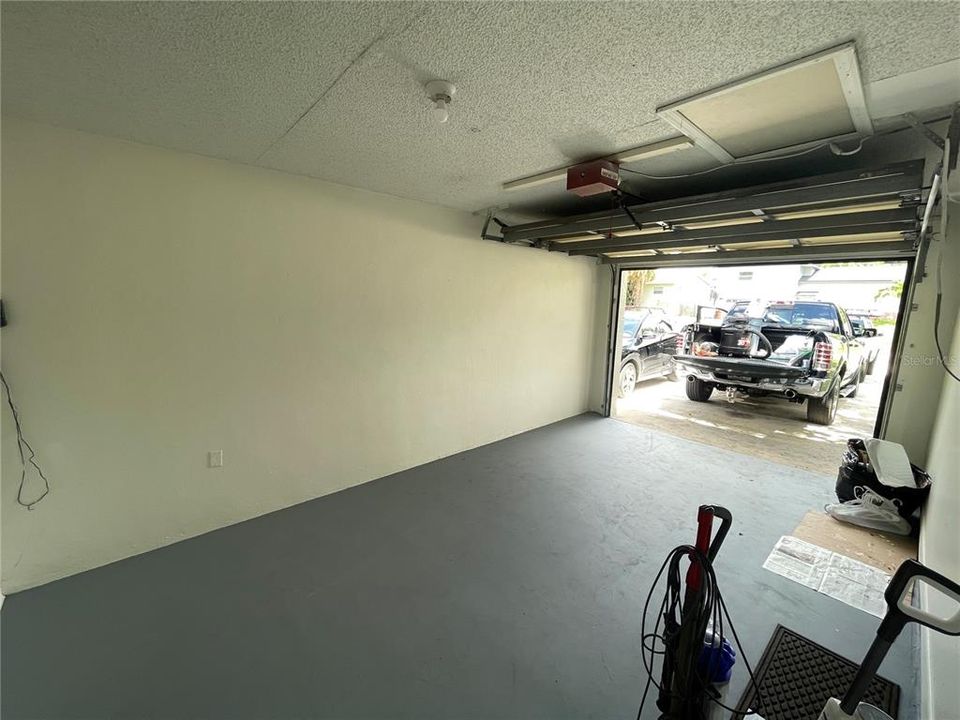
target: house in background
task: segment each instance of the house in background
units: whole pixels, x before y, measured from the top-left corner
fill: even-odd
[[[818,266],[813,273],[800,279],[796,291],[796,300],[819,300],[835,302],[849,311],[878,316],[895,316],[899,310],[900,296],[905,269],[903,263],[866,263],[862,264]]]
[[[645,282],[640,293],[640,306],[661,308],[668,316],[691,320],[696,316],[696,306],[721,307],[727,309],[739,300],[792,300],[801,276],[817,271],[813,265],[774,265],[769,266],[716,267],[700,268],[664,268],[656,270],[652,279]]]
[[[676,318],[693,319],[698,305],[728,308],[738,301],[747,300],[779,301],[810,300],[833,302],[851,311],[876,316],[896,316],[899,304],[899,282],[903,282],[904,266],[900,263],[862,263],[824,266],[805,264],[696,268],[665,268],[654,271],[651,279],[644,280],[639,294],[641,306],[662,308],[667,315]]]
[[[639,290],[640,306],[662,308],[668,316],[685,317],[693,317],[697,305],[715,305],[718,299],[716,284],[712,275],[716,268],[662,268],[654,271],[652,280],[647,280]]]
[[[714,281],[718,290],[719,305],[728,308],[738,301],[745,300],[759,300],[772,302],[793,300],[797,287],[802,278],[816,272],[816,265],[785,265],[748,266],[738,267],[720,267],[712,269]]]

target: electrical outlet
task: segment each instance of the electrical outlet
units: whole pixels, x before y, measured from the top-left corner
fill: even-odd
[[[208,452],[208,468],[217,468],[223,466],[223,450],[217,450]]]

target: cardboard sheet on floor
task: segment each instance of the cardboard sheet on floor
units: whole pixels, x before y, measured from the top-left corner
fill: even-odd
[[[890,579],[890,575],[874,567],[792,536],[782,536],[762,566],[766,569],[854,607],[879,617],[883,616],[885,609],[883,593]]]
[[[792,536],[874,567],[892,575],[905,559],[917,559],[918,545],[916,539],[869,529],[836,520],[822,512],[811,511],[805,515],[798,526],[791,534]]]

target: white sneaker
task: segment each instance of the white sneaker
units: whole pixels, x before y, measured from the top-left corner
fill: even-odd
[[[827,504],[824,508],[825,512],[836,519],[853,524],[882,531],[903,535],[908,535],[910,531],[910,524],[900,514],[898,501],[885,498],[869,488],[857,486],[854,491],[856,495],[855,499],[842,503]]]

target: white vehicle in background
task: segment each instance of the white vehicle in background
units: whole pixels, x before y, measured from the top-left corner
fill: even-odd
[[[862,314],[848,314],[852,327],[853,325],[854,335],[862,339],[864,343],[864,370],[866,375],[873,374],[875,364],[880,352],[880,344],[877,339],[878,331],[870,317]]]

